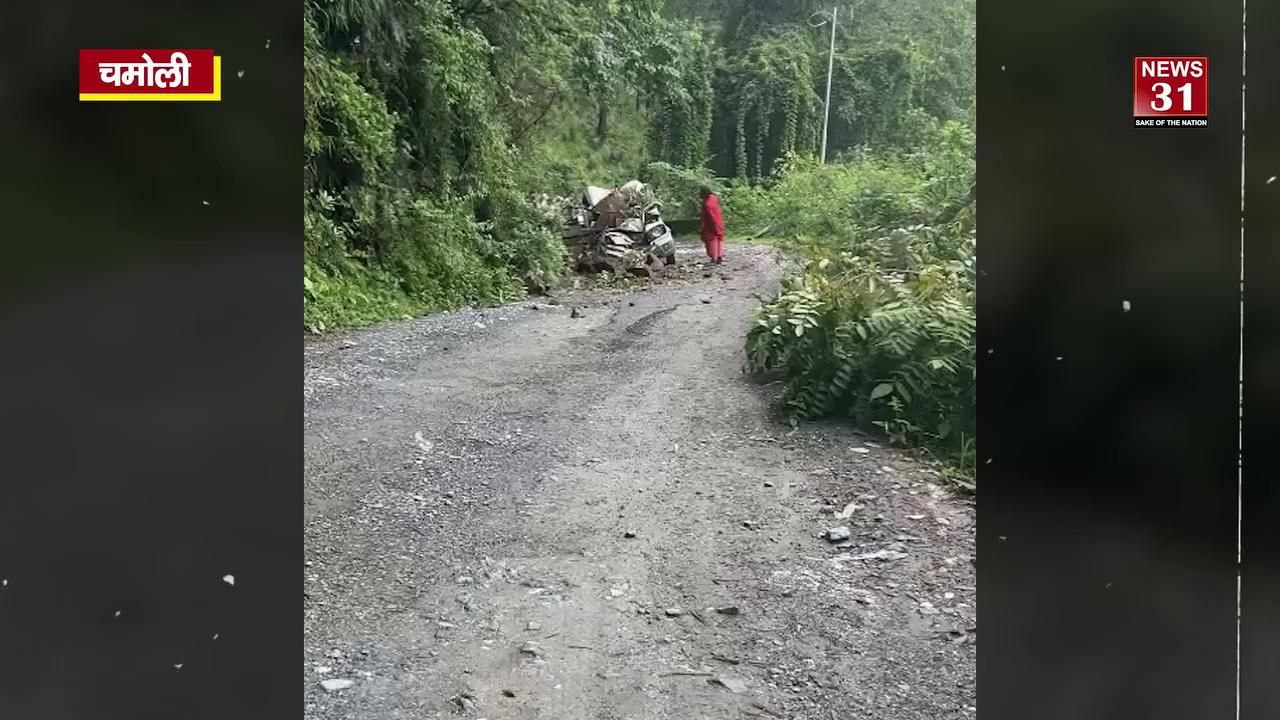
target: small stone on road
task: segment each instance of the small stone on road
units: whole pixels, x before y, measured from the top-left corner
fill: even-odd
[[[336,679],[329,679],[323,680],[319,683],[326,692],[337,692],[350,687],[354,685],[354,681],[347,679]]]

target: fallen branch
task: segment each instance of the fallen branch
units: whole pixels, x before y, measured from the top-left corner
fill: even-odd
[[[673,671],[660,674],[659,677],[685,676],[708,677],[713,676],[715,673],[708,672],[686,671]]]

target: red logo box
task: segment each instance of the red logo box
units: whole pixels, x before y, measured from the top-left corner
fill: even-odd
[[[1133,113],[1135,118],[1184,117],[1208,118],[1208,58],[1204,56],[1139,56],[1134,58],[1134,78]]]
[[[216,101],[221,99],[221,58],[210,49],[82,49],[79,53],[79,96],[82,101],[196,100]]]

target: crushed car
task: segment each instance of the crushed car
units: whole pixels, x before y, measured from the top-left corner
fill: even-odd
[[[604,272],[649,276],[658,268],[675,265],[675,243],[672,231],[662,218],[662,207],[646,184],[634,180],[616,188],[589,186],[584,190],[577,206],[573,210],[565,241],[572,246],[575,269],[580,272],[595,273]]]

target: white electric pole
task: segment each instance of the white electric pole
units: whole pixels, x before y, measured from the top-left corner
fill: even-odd
[[[824,116],[822,134],[820,158],[821,165],[825,163],[830,106],[835,37],[838,7],[833,7],[831,22],[831,34],[828,63],[828,68],[824,106]]]

